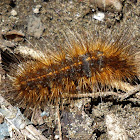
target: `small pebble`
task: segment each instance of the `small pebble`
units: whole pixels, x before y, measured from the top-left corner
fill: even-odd
[[[40,116],[42,116],[40,117],[49,116],[49,113],[44,111],[43,111]]]
[[[104,21],[103,20],[105,16],[106,15],[102,12],[99,12],[93,15],[94,20],[95,19],[100,21]]]
[[[13,9],[11,12],[12,17],[13,16],[16,16],[17,14],[17,12]]]
[[[59,139],[59,135],[55,135],[55,138],[53,139]]]
[[[45,28],[41,21],[40,17],[33,16],[29,16],[28,23],[28,25],[27,28],[28,26],[27,30],[28,34],[37,38],[40,38]]]
[[[36,5],[36,6],[33,10],[34,13],[37,14],[40,12],[40,8],[43,6],[40,5]]]

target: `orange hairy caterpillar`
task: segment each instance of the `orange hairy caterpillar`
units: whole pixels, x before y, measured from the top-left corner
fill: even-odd
[[[104,40],[98,39],[94,41],[76,41],[72,43],[68,46],[62,49],[57,52],[52,52],[48,55],[42,54],[37,60],[31,61],[31,60],[19,65],[16,71],[13,76],[11,76],[13,88],[17,91],[15,92],[14,97],[16,101],[26,104],[28,106],[33,106],[46,104],[49,101],[53,101],[58,98],[64,97],[66,92],[69,97],[73,94],[79,94],[79,90],[82,93],[89,93],[97,91],[102,91],[113,88],[120,89],[124,91],[128,91],[131,87],[131,83],[136,82],[136,78],[139,74],[138,65],[139,67],[139,61],[135,57],[140,53],[135,51],[137,50],[133,50],[131,45],[128,45],[126,41],[122,42],[117,39],[111,42]],[[126,85],[123,83],[127,83]]]

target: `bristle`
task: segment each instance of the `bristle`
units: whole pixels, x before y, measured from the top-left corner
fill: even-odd
[[[128,45],[117,42],[111,42],[113,43],[103,41],[99,39],[95,41],[86,41],[81,43],[74,41],[70,46],[60,50],[60,52],[53,52],[49,55],[44,56],[46,54],[40,55],[39,59],[35,61],[27,61],[27,63],[20,64],[17,69],[12,80],[13,87],[16,91],[15,97],[18,102],[24,102],[26,105],[31,106],[46,104],[51,101],[54,101],[55,99],[63,97],[63,93],[74,94],[78,94],[78,91],[89,93],[97,91],[101,91],[109,87],[128,91],[126,87],[122,88],[122,82],[127,82],[131,83],[135,81],[135,77],[138,76],[138,62],[140,61],[135,61],[136,52],[130,53],[132,48]]]

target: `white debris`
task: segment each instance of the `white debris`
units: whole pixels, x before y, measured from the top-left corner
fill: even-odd
[[[43,111],[40,116],[42,117],[47,116],[48,118],[49,114],[50,113]]]
[[[11,12],[12,17],[13,16],[16,16],[17,14],[16,10],[13,9]]]
[[[105,16],[106,15],[102,12],[99,12],[93,15],[94,20],[95,19],[100,21],[104,21],[103,20]]]
[[[1,124],[0,125],[0,140],[3,140],[5,136],[9,136],[9,133],[7,124],[5,122]]]
[[[53,139],[59,139],[59,135],[55,135],[55,138]]]
[[[36,5],[36,6],[33,10],[34,13],[37,14],[40,12],[40,8],[43,6],[40,5]]]

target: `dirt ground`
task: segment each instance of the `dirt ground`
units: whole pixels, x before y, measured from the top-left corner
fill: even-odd
[[[120,5],[119,9],[115,8],[118,3],[103,7],[101,3],[85,0],[1,0],[0,5],[0,19],[1,21],[0,26],[1,42],[10,41],[11,43],[4,45],[12,50],[19,46],[31,46],[29,47],[39,46],[38,49],[46,49],[44,50],[52,49],[57,51],[58,47],[63,45],[68,41],[66,36],[70,37],[72,33],[83,36],[83,32],[85,33],[94,34],[102,37],[108,35],[112,38],[125,32],[131,34],[128,39],[132,39],[130,43],[135,47],[140,47],[139,35],[139,25],[140,21],[139,17],[140,11],[140,4],[138,0],[120,0],[120,2],[116,0]],[[117,99],[113,99],[109,97],[92,99],[92,98],[77,99],[72,101],[63,101],[63,106],[60,105],[60,110],[62,131],[63,139],[65,140],[69,139],[74,140],[98,140],[119,139],[119,134],[122,140],[140,140],[140,100],[135,101],[134,98],[140,99],[140,95],[138,92],[137,94],[123,101],[118,101]],[[46,106],[44,110],[46,114],[43,117],[43,122],[38,120],[38,118],[33,118],[29,115],[28,119],[33,120],[33,124],[46,138],[51,140],[55,139],[59,139],[58,133],[58,129],[55,106],[52,105]],[[96,16],[99,12],[100,14],[106,16],[102,19],[97,19]],[[111,123],[114,127],[118,127],[119,130],[110,127]],[[4,48],[1,49],[1,54],[4,55]],[[110,122],[107,118],[111,118],[115,122]],[[14,33],[9,33],[9,31],[14,31]],[[112,137],[116,133],[116,138]],[[9,136],[4,138],[9,140]],[[114,129],[113,133],[110,129]]]

